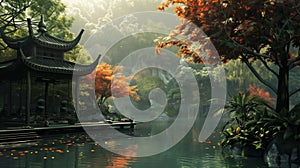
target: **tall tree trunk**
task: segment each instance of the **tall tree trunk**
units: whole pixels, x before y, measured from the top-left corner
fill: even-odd
[[[279,70],[278,85],[277,94],[276,111],[278,112],[285,108],[287,110],[289,110],[289,76],[289,72],[287,68],[282,67],[281,66]]]

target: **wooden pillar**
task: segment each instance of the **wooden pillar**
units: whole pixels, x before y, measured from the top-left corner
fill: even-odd
[[[29,70],[27,73],[27,92],[26,96],[27,94],[26,105],[26,125],[29,125],[30,123],[30,117],[31,101],[31,76]]]
[[[7,115],[9,115],[10,116],[12,112],[12,104],[13,106],[12,100],[13,102],[12,97],[12,91],[13,89],[12,84],[12,80],[10,80],[9,83],[9,97],[8,108]]]
[[[36,57],[37,56],[36,51],[36,46],[34,46],[33,49],[33,56]]]
[[[67,80],[68,93],[67,91],[68,95],[68,100],[69,100],[71,96],[70,95],[70,91],[71,89],[70,84],[70,80]]]
[[[55,83],[56,82],[52,83],[52,94],[51,98],[52,100],[52,104],[50,105],[51,109],[51,113],[52,112],[55,114],[56,118],[57,119],[59,118],[57,118],[59,114],[59,110],[60,102],[58,101],[59,99],[55,97],[57,97],[55,93],[56,93],[56,87]]]
[[[78,116],[79,114],[79,78],[80,77],[76,76],[75,81],[75,95],[74,93],[75,99],[74,97],[75,103],[74,102],[75,107],[75,111],[77,114]]]
[[[0,115],[3,115],[3,113],[2,113],[5,109],[5,99],[6,95],[5,91],[4,87],[5,89],[5,82],[2,82],[1,80],[0,85],[0,95],[4,95],[0,97],[0,99],[2,106],[2,111],[0,111]]]
[[[45,104],[44,109],[45,107],[44,112],[44,120],[47,121],[48,119],[48,97],[49,83],[47,80],[45,83],[45,95],[44,93],[45,98],[44,96]]]
[[[19,112],[22,113],[23,112],[22,109],[22,104],[23,106],[22,102],[23,104],[22,100],[23,86],[23,80],[22,79],[18,82],[21,82],[19,84],[20,88],[19,93],[19,101],[18,99],[19,103]]]

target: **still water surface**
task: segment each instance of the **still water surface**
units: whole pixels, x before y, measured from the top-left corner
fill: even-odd
[[[122,168],[212,168],[235,167],[247,167],[251,168],[260,167],[258,168],[268,167],[264,163],[262,159],[258,158],[228,157],[224,157],[219,146],[219,136],[217,132],[206,143],[200,143],[196,140],[198,134],[196,130],[192,130],[185,138],[172,148],[160,154],[149,157],[140,158],[136,157],[121,156],[110,152],[104,149],[92,140],[84,133],[78,133],[62,135],[49,136],[36,143],[13,147],[0,148],[0,167],[7,168],[25,167],[36,168]],[[139,123],[133,131],[127,132],[136,136],[141,136],[150,135],[159,132],[166,126],[158,123],[148,125]]]

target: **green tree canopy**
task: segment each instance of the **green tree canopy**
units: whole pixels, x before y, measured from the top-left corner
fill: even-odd
[[[53,36],[67,40],[70,40],[74,38],[74,34],[69,30],[74,20],[74,18],[67,15],[66,12],[66,6],[59,0],[46,0],[48,1],[40,0],[18,0],[20,1],[12,0],[2,0],[0,3],[0,12],[1,10],[0,19],[0,27],[2,31],[4,29],[5,34],[14,38],[19,38],[28,35],[27,18],[31,18],[33,27],[37,26],[40,20],[40,17],[43,16],[46,24],[47,30]],[[0,34],[0,47],[1,61],[16,56],[12,49],[9,49],[2,39]],[[78,53],[85,54],[88,53],[84,52],[82,47],[78,45],[75,49],[76,53],[75,54],[73,50],[66,54],[66,59],[73,61],[77,59],[75,59],[78,55]],[[83,56],[80,61],[85,63],[89,61],[89,59],[83,59]]]

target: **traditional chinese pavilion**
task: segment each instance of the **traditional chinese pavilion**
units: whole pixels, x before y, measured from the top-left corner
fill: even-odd
[[[0,109],[1,115],[10,116],[23,116],[25,124],[30,124],[32,116],[37,114],[37,110],[39,106],[42,106],[42,111],[40,115],[45,122],[52,114],[61,113],[57,117],[62,116],[61,104],[62,96],[67,97],[71,97],[71,91],[72,85],[76,87],[76,83],[72,83],[72,79],[76,79],[92,72],[98,63],[100,56],[91,65],[82,65],[71,62],[64,59],[64,53],[75,48],[80,40],[83,33],[83,29],[74,40],[68,41],[55,37],[54,37],[47,32],[47,29],[42,16],[36,31],[34,31],[30,19],[28,19],[28,27],[29,35],[23,38],[15,39],[9,37],[5,35],[4,30],[1,31],[3,41],[11,48],[17,51],[17,57],[14,59],[0,63]],[[76,107],[77,100],[73,103]],[[59,91],[63,93],[58,93]]]

